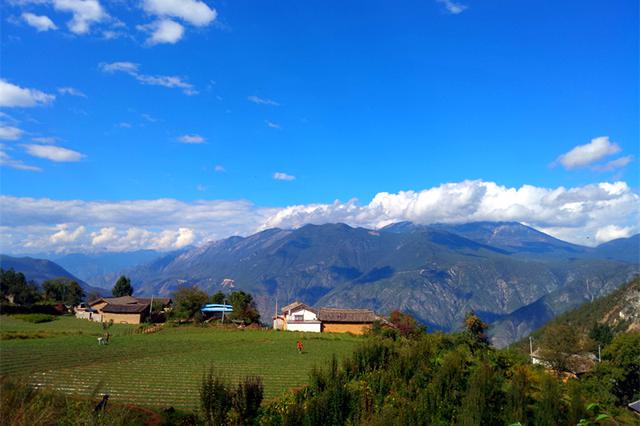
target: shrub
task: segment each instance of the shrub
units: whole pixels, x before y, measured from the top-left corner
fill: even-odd
[[[53,315],[41,314],[35,313],[33,314],[19,314],[12,316],[17,319],[18,319],[32,323],[41,323],[50,322],[56,319]]]
[[[204,377],[200,388],[200,400],[201,412],[204,417],[205,425],[223,426],[228,424],[227,417],[229,411],[232,405],[232,397],[230,389],[224,381],[216,374],[212,368]]]
[[[234,416],[238,425],[246,426],[253,425],[257,416],[263,399],[264,389],[262,379],[256,376],[249,376],[239,383],[232,398],[232,403],[234,411]]]

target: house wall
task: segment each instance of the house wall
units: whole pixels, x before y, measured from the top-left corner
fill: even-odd
[[[333,332],[342,333],[349,332],[353,334],[363,334],[372,328],[372,324],[368,323],[367,324],[359,323],[342,323],[322,322],[322,332]]]
[[[102,313],[102,321],[107,322],[111,320],[117,324],[121,323],[132,324],[140,324],[141,320],[141,314],[132,314],[110,313]]]
[[[285,315],[287,321],[294,321],[295,316],[298,315],[303,315],[303,320],[306,321],[317,321],[317,316],[316,314],[312,312],[302,308],[302,309],[293,310],[289,312],[286,312]]]
[[[321,325],[318,321],[317,323],[287,323],[286,328],[289,331],[313,332],[321,332]]]

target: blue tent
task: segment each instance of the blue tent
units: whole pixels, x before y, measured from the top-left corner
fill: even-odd
[[[233,308],[232,305],[224,304],[206,304],[200,309],[204,313],[229,313],[233,312]]]

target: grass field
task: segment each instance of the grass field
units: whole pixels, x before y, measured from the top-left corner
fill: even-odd
[[[96,336],[101,335],[100,324],[68,317],[64,317],[48,323],[32,324],[6,316],[0,316],[0,333],[20,333],[47,336],[39,338],[0,340],[0,375],[21,378],[34,385],[51,387],[69,393],[84,395],[96,393],[109,393],[113,400],[147,406],[192,409],[197,407],[199,384],[204,373],[212,366],[223,376],[233,382],[246,375],[259,375],[264,379],[266,399],[272,398],[293,387],[305,384],[311,367],[324,365],[335,353],[339,358],[350,353],[362,339],[351,335],[280,332],[256,330],[229,330],[188,326],[169,328],[153,334],[131,334],[132,326],[114,326],[110,331],[113,337],[109,346],[98,346]],[[300,338],[304,344],[304,354],[296,353],[296,342]]]

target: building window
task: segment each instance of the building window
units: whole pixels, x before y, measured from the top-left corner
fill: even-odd
[[[302,321],[304,320],[304,316],[302,315],[294,315],[294,320],[297,321]]]

